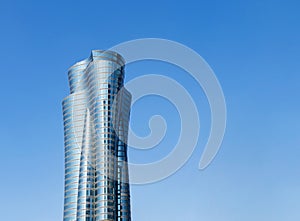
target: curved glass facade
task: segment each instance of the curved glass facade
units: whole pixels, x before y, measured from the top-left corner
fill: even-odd
[[[70,95],[66,97],[63,101],[64,137],[65,141],[65,183],[64,206],[64,221],[127,221],[131,220],[130,208],[130,199],[128,179],[127,154],[127,144],[128,125],[130,112],[131,94],[123,87],[124,81],[124,59],[118,54],[111,51],[106,51],[94,50],[89,58],[77,63],[70,68],[68,72],[70,91]]]

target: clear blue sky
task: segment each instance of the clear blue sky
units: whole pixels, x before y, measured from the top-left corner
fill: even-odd
[[[202,91],[193,87],[194,82],[181,71],[173,67],[155,62],[143,62],[127,67],[127,80],[142,74],[158,73],[173,77],[191,90],[200,110],[203,127],[198,146],[192,158],[179,172],[165,180],[155,184],[132,187],[132,208],[133,220],[144,221],[162,220],[213,221],[300,221],[300,135],[300,86],[300,27],[299,1],[284,0],[223,1],[219,0],[203,1],[62,1],[24,1],[12,0],[0,2],[0,54],[1,70],[0,93],[1,105],[0,124],[1,143],[0,166],[0,220],[45,221],[62,220],[63,208],[63,133],[61,101],[68,93],[67,70],[73,63],[88,56],[92,49],[106,49],[124,41],[148,37],[164,38],[180,42],[192,48],[205,58],[214,70],[223,88],[228,108],[228,121],[226,134],[221,150],[211,165],[204,172],[196,169],[209,131],[209,109]],[[132,161],[147,162],[165,155],[178,136],[178,116],[172,105],[158,98],[150,97],[135,105],[132,114],[133,127],[142,135],[147,133],[148,117],[155,113],[167,114],[166,121],[175,125],[168,133],[165,141],[157,148],[147,152],[130,151]],[[160,110],[152,103],[159,104]]]

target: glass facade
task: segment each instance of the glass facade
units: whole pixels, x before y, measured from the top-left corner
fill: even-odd
[[[130,112],[131,94],[123,87],[124,79],[124,59],[118,54],[111,51],[107,51],[93,50],[90,57],[73,65],[69,70],[68,74],[70,90],[70,95],[66,97],[63,101],[64,137],[65,141],[65,182],[64,205],[64,221],[131,221],[130,206],[130,199],[128,179],[127,152],[127,147],[128,125]]]

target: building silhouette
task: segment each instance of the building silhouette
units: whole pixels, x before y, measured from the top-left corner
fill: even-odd
[[[131,221],[130,206],[130,194],[128,181],[127,150],[127,140],[129,116],[130,112],[131,94],[123,87],[124,81],[124,59],[117,53],[110,51],[93,50],[90,57],[73,65],[68,72],[70,90],[70,94],[63,101],[64,138],[65,142],[65,182],[64,205],[64,221]]]

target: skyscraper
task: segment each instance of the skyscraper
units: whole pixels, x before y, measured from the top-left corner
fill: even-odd
[[[131,94],[123,87],[124,81],[124,59],[117,53],[110,51],[93,50],[90,57],[73,65],[68,72],[70,91],[70,95],[66,97],[63,101],[64,137],[65,141],[65,183],[64,206],[64,221],[127,221],[131,220],[130,208],[130,199],[128,179],[127,152],[127,140],[129,116],[130,112]]]

